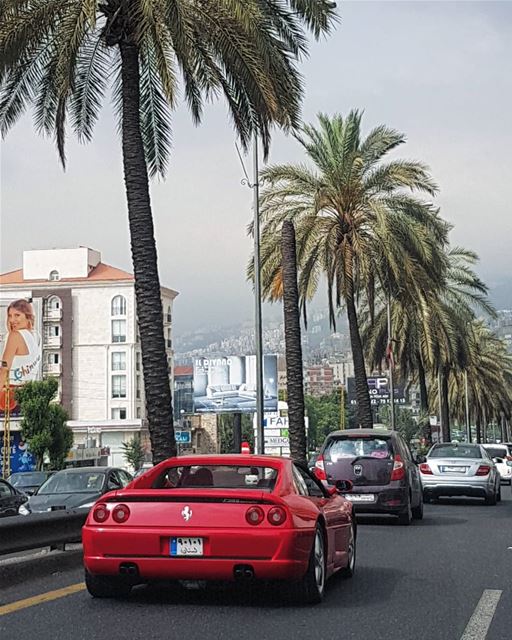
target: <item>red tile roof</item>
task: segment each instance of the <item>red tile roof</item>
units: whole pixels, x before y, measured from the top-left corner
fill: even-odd
[[[51,282],[52,286],[63,282],[65,283],[70,282],[109,281],[134,280],[134,275],[127,272],[104,263],[100,263],[91,270],[87,277],[69,278],[63,278],[57,281],[50,281],[46,279],[39,279],[25,280],[23,277],[23,270],[20,269],[2,274],[0,274],[0,285],[19,284],[35,284]]]
[[[175,366],[174,369],[174,377],[178,376],[193,375],[193,366]]]

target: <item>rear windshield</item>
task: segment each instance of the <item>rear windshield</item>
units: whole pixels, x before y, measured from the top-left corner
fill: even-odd
[[[506,447],[485,447],[486,450],[488,454],[491,458],[506,458],[508,451]]]
[[[272,491],[275,485],[279,473],[275,468],[255,466],[220,465],[196,465],[192,466],[175,466],[169,467],[157,477],[152,488],[161,489],[195,488],[230,489],[252,489]]]
[[[369,437],[346,437],[333,439],[327,443],[323,456],[326,461],[336,462],[341,459],[345,458],[366,457],[381,459],[390,459],[392,456],[391,444],[388,438],[376,437],[371,436]]]
[[[9,479],[12,485],[18,487],[39,485],[43,483],[48,475],[44,472],[23,472],[25,473],[13,474]]]
[[[445,445],[434,446],[428,457],[435,458],[482,458],[480,448],[472,445],[451,445],[447,444]]]

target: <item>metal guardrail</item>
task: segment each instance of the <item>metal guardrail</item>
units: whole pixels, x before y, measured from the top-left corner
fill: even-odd
[[[5,517],[0,519],[0,556],[7,554],[61,544],[81,541],[81,530],[86,520],[89,509],[82,510],[56,511],[45,513]]]

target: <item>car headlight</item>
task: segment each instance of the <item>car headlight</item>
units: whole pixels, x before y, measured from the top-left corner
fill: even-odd
[[[27,504],[23,504],[19,507],[18,512],[21,515],[30,515],[31,513],[31,511]]]

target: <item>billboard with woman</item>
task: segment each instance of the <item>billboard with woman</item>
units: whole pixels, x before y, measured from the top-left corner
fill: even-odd
[[[29,381],[40,380],[42,376],[42,343],[40,331],[42,312],[41,299],[0,299],[0,416],[4,415],[8,406],[12,417],[19,415],[19,409],[15,397],[15,389]]]

